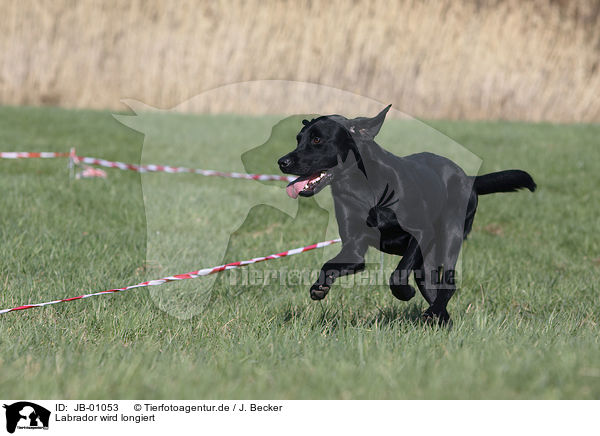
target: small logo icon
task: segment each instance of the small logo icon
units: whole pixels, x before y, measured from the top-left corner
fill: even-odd
[[[6,410],[6,428],[9,433],[14,433],[16,428],[23,429],[48,429],[50,416],[50,411],[43,407],[31,402],[21,401],[23,402],[17,402],[10,405],[2,405]]]

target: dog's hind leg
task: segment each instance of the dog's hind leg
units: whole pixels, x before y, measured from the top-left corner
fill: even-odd
[[[435,248],[443,251],[443,256],[438,258],[442,260],[441,264],[437,269],[427,268],[423,266],[419,271],[420,278],[417,282],[418,287],[430,305],[430,306],[423,314],[423,319],[427,322],[434,320],[443,325],[450,323],[450,317],[446,308],[449,301],[455,292],[456,288],[455,280],[456,278],[456,264],[463,238],[463,234],[462,229],[458,229],[462,231],[451,232],[451,234],[446,233],[444,240]]]
[[[415,294],[415,290],[412,286],[408,284],[408,279],[412,270],[422,264],[422,257],[416,238],[411,238],[409,242],[406,250],[400,262],[390,277],[389,282],[390,289],[394,297],[403,301],[409,301]]]
[[[436,320],[440,324],[448,324],[450,320],[446,307],[456,290],[456,266],[459,254],[463,241],[471,227],[477,206],[477,198],[472,189],[472,184],[468,178],[458,177],[448,181],[447,200],[442,214],[437,220],[435,227],[434,242],[429,252],[423,252],[424,264],[422,270],[424,277],[424,291],[431,306],[424,312],[423,316],[427,321]]]
[[[422,314],[422,318],[426,323],[437,319],[440,324],[447,324],[450,320],[450,316],[446,308],[449,301],[456,289],[435,289],[427,287],[425,277],[425,271],[422,264],[414,270],[414,279],[422,295],[429,305],[429,308]]]
[[[456,290],[455,279],[456,272],[455,270],[458,253],[462,243],[463,231],[456,231],[449,234],[444,232],[442,237],[439,238],[432,250],[438,250],[437,262],[428,265],[423,257],[420,258],[421,262],[414,267],[414,278],[421,293],[430,306],[422,315],[423,319],[427,322],[435,320],[440,324],[446,324],[450,321],[450,317],[446,309],[448,302]],[[433,266],[437,264],[437,268]]]

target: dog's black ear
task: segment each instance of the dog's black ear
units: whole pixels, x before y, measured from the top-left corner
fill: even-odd
[[[303,121],[302,119],[302,124],[305,126],[309,124],[310,122],[309,120],[305,119]]]
[[[380,129],[391,106],[391,103],[379,113],[379,114],[372,118],[361,117],[350,120],[350,128],[351,133],[358,134],[363,137],[370,139],[372,139],[378,134]]]

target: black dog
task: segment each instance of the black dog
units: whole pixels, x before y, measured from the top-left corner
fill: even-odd
[[[455,266],[462,243],[471,229],[478,201],[478,196],[496,192],[512,192],[524,187],[533,192],[537,186],[529,174],[520,170],[508,170],[475,177],[467,176],[461,168],[449,159],[430,153],[420,153],[404,157],[398,157],[380,147],[374,140],[384,121],[389,106],[373,118],[348,119],[339,115],[322,116],[310,121],[303,120],[304,126],[297,136],[297,148],[277,161],[283,173],[300,176],[286,187],[289,197],[313,196],[326,186],[331,184],[337,222],[343,246],[339,254],[322,266],[318,279],[310,289],[311,298],[317,300],[324,299],[337,277],[361,271],[365,267],[364,256],[368,247],[372,246],[384,252],[403,256],[390,279],[390,288],[396,298],[406,301],[415,295],[415,289],[408,284],[408,277],[412,270],[418,288],[430,306],[423,315],[425,319],[437,318],[442,324],[448,321],[447,303],[455,291]]]

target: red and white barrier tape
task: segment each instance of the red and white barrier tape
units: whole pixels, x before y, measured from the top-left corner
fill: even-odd
[[[69,157],[69,153],[47,152],[0,152],[0,158],[9,159],[37,158],[50,158]]]
[[[0,158],[10,159],[31,158],[49,158],[70,157],[72,163],[76,164],[80,163],[124,170],[128,170],[141,173],[152,172],[181,173],[186,173],[197,174],[205,176],[212,176],[239,179],[266,181],[282,181],[289,182],[293,181],[296,177],[280,175],[253,174],[234,172],[225,172],[213,170],[187,168],[153,164],[143,165],[130,164],[116,161],[112,161],[91,157],[85,157],[77,156],[72,148],[71,153],[41,152],[0,152]]]
[[[325,247],[342,241],[338,238],[336,239],[325,241],[299,248],[288,250],[280,253],[227,264],[195,271],[184,274],[180,274],[159,279],[144,282],[134,285],[81,295],[74,297],[62,299],[41,303],[24,305],[17,307],[8,309],[0,310],[0,314],[50,305],[87,298],[99,295],[114,293],[125,291],[136,288],[161,285],[168,282],[191,279],[241,267],[260,262],[294,255],[319,248]]]
[[[184,173],[198,174],[205,176],[214,176],[239,179],[243,179],[265,181],[284,181],[288,182],[293,181],[296,177],[277,175],[255,174],[232,172],[223,172],[214,170],[196,169],[191,168],[149,164],[150,165],[137,165],[111,161],[90,157],[83,157],[77,156],[77,159],[84,164],[95,165],[111,168],[115,168],[123,170],[129,170],[142,173],[149,172]]]

